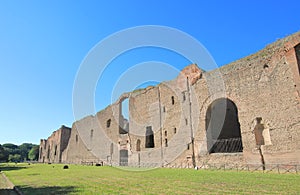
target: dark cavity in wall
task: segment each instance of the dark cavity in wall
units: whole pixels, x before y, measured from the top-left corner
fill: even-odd
[[[173,95],[171,98],[171,102],[173,106],[175,104],[175,100]]]
[[[42,159],[43,150],[41,146],[40,148],[39,157],[39,159]]]
[[[264,140],[263,134],[264,126],[265,125],[261,124],[262,119],[261,117],[257,117],[256,120],[256,125],[254,129],[254,133],[257,147],[258,146],[265,145]]]
[[[57,145],[55,145],[55,149],[54,153],[55,157],[57,154]]]
[[[128,150],[120,150],[120,166],[128,166]]]
[[[146,129],[146,137],[145,144],[145,148],[154,148],[154,135],[152,129],[152,127],[151,126],[147,126]]]
[[[106,127],[109,128],[110,128],[111,124],[111,119],[108,119],[106,123]]]
[[[226,98],[220,98],[211,103],[207,110],[206,115],[206,127],[207,141],[208,153],[229,153],[242,152],[243,150],[241,135],[240,126],[238,119],[238,111],[236,106],[234,102]]]
[[[90,132],[90,139],[94,138],[93,137],[94,132],[93,128]]]
[[[126,98],[123,100],[122,101],[119,106],[119,114],[120,112],[119,121],[119,134],[127,134],[129,131],[129,100],[130,99]]]
[[[136,151],[140,151],[142,149],[140,147],[141,143],[140,139],[138,139],[136,145]]]
[[[297,59],[298,69],[300,75],[300,45],[299,43],[296,47],[295,45],[295,49],[294,47]]]
[[[48,146],[47,157],[48,161],[50,158],[50,146]]]

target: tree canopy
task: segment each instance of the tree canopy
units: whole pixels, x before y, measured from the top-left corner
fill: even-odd
[[[25,161],[29,159],[32,160],[36,160],[38,159],[39,151],[39,146],[31,143],[24,143],[20,145],[19,146],[11,143],[6,143],[2,145],[0,145],[0,161],[3,162],[9,162],[7,161],[14,162],[20,162]]]
[[[7,161],[9,154],[3,147],[4,146],[0,145],[0,162],[3,161]]]

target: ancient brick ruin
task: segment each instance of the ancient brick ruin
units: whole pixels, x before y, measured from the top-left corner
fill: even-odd
[[[100,111],[95,116],[88,116],[73,123],[72,128],[62,127],[56,131],[46,140],[41,140],[39,161],[55,163],[95,163],[114,164],[127,166],[170,166],[174,164],[187,164],[199,166],[203,163],[276,164],[300,164],[300,76],[300,32],[279,40],[254,54],[212,71],[206,72],[200,69],[194,64],[183,69],[176,79],[154,86],[124,94],[115,103]],[[122,104],[126,99],[129,103],[129,118],[125,118],[122,112]]]

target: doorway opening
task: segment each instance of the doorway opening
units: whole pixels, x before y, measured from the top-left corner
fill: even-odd
[[[118,165],[123,166],[128,166],[128,150],[120,150],[120,163],[119,161],[120,164]]]
[[[152,126],[147,126],[146,129],[146,137],[145,144],[145,148],[154,148],[154,135],[152,130]]]
[[[240,126],[238,118],[238,110],[234,102],[229,99],[225,98],[220,98],[211,103],[207,110],[206,115],[206,128],[207,144],[207,148],[209,153],[234,153],[243,151]]]

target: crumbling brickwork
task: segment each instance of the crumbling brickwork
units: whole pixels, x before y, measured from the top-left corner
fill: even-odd
[[[50,137],[49,136],[47,140],[43,139],[40,140],[39,158],[39,162],[51,163],[55,162],[58,163],[62,162],[62,156],[69,143],[70,134],[71,132],[71,128],[66,127],[62,124],[61,128],[56,131],[54,131]]]
[[[193,64],[186,67],[174,80],[161,83],[154,87],[149,87],[124,94],[113,104],[93,116],[88,116],[78,121],[74,122],[71,129],[63,127],[54,133],[46,140],[41,140],[39,162],[48,162],[84,163],[88,162],[135,166],[169,166],[176,164],[200,165],[207,162],[214,163],[252,163],[257,164],[264,163],[269,164],[300,163],[300,138],[299,134],[300,124],[299,104],[300,98],[300,64],[300,33],[295,33],[268,46],[259,52],[207,73]],[[129,117],[127,120],[122,113],[122,103],[125,99],[129,99]]]

